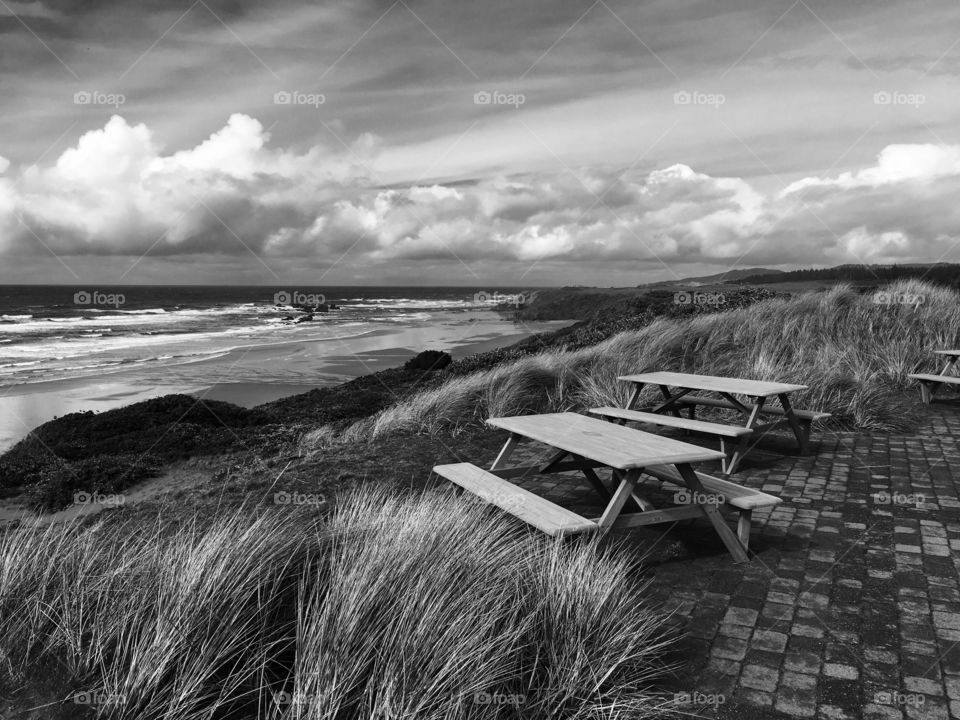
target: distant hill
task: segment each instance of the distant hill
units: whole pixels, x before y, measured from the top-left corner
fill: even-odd
[[[676,280],[651,283],[641,287],[659,287],[681,285],[685,286],[706,285],[737,282],[745,278],[755,276],[775,276],[782,273],[782,271],[764,268],[749,268],[745,269],[731,270],[709,276],[689,277]]]
[[[733,282],[740,284],[764,284],[817,281],[824,282],[884,283],[896,280],[921,277],[937,284],[960,287],[960,264],[950,263],[931,263],[927,264],[881,265],[857,265],[849,264],[827,268],[786,271],[758,272],[742,276]]]

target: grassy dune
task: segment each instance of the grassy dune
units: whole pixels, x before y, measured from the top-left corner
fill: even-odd
[[[916,280],[896,282],[873,293],[861,295],[847,285],[826,292],[766,300],[744,308],[686,319],[661,319],[640,330],[624,332],[596,345],[572,352],[550,351],[452,380],[439,387],[416,395],[339,431],[324,426],[305,435],[303,444],[308,451],[340,441],[356,442],[400,431],[447,432],[492,416],[551,411],[582,410],[593,406],[626,403],[628,388],[616,380],[617,375],[654,370],[669,370],[808,384],[811,389],[795,395],[795,406],[830,412],[838,425],[878,430],[906,429],[912,424],[896,394],[907,386],[907,374],[921,368],[934,368],[932,349],[956,346],[960,338],[960,293]]]
[[[322,520],[301,510],[272,510],[255,518],[245,513],[172,530],[160,523],[151,531],[142,527],[55,525],[43,530],[8,530],[0,535],[0,685],[9,688],[44,674],[60,678],[59,698],[76,695],[80,702],[67,701],[64,717],[161,719],[238,718],[384,719],[629,718],[657,716],[663,701],[649,691],[665,646],[664,619],[645,600],[633,561],[591,541],[561,544],[533,535],[477,502],[436,491],[416,496],[400,496],[365,487],[342,498],[330,516]]]

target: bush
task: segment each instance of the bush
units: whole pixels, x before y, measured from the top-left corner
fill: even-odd
[[[60,510],[74,503],[74,495],[81,492],[92,494],[116,494],[141,481],[159,475],[160,465],[155,457],[124,454],[111,456],[100,456],[73,462],[53,460],[38,473],[35,481],[27,488],[30,507],[40,512],[50,512]]]
[[[363,487],[341,498],[327,522],[294,507],[216,519],[208,527],[161,528],[55,525],[48,528],[0,531],[0,676],[16,683],[46,662],[69,669],[69,688],[101,693],[116,700],[97,709],[101,717],[138,719],[263,718],[460,720],[628,718],[655,717],[662,701],[652,689],[667,643],[662,616],[646,597],[633,561],[594,540],[558,542],[526,531],[516,520],[471,499],[436,490],[411,498]],[[505,697],[510,701],[483,704],[482,695]]]

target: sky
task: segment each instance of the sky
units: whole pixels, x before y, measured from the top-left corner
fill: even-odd
[[[347,0],[340,2],[221,0],[0,0],[0,283],[126,284],[151,283],[528,286],[573,284],[619,286],[753,267],[788,269],[852,263],[960,262],[960,92],[960,5],[954,0],[873,1],[825,0],[511,0]]]

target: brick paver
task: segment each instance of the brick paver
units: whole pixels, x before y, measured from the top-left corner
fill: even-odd
[[[652,593],[684,624],[686,632],[678,656],[683,663],[671,691],[709,698],[723,694],[726,706],[754,706],[761,717],[860,718],[960,718],[960,499],[960,403],[951,401],[924,408],[926,419],[915,434],[815,432],[811,456],[765,454],[743,464],[736,481],[780,496],[784,503],[754,514],[751,561],[736,566],[703,520],[633,531],[626,539],[651,550]],[[597,517],[602,506],[584,481],[544,483],[542,478],[525,479],[520,484],[588,517]],[[761,447],[792,453],[789,438],[772,438]],[[707,706],[681,709],[705,718],[724,711]],[[650,496],[668,501],[671,494],[656,490]]]

